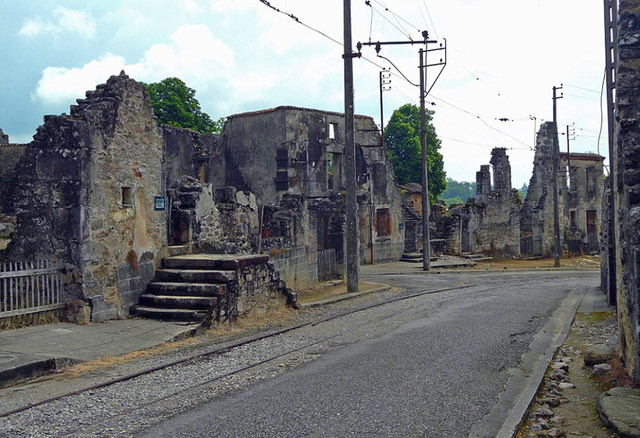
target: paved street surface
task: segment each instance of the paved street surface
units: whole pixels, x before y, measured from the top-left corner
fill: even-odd
[[[316,323],[303,327],[115,384],[62,399],[0,419],[0,436],[22,437],[53,436],[99,436],[192,437],[213,436],[262,437],[335,436],[429,437],[510,436],[543,373],[584,294],[597,286],[597,272],[542,271],[538,272],[446,272],[439,274],[393,274],[380,269],[366,271],[363,279],[407,288],[375,294],[304,311],[303,320]]]

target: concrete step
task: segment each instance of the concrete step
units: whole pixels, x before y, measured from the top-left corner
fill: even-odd
[[[476,254],[468,253],[463,253],[462,252],[461,257],[464,258],[472,260],[483,259],[484,259],[488,257],[481,253],[474,253]],[[493,258],[489,257],[487,258],[492,259]]]
[[[175,282],[159,282],[153,281],[147,285],[147,292],[154,295],[194,296],[214,297],[221,296],[226,294],[226,285],[222,284],[193,283]]]
[[[243,255],[233,254],[229,255],[221,254],[186,254],[186,255],[171,257],[163,259],[163,268],[192,269],[227,270],[233,270],[244,267],[267,263],[269,259],[269,255]]]
[[[473,260],[474,262],[478,262],[489,261],[493,260],[493,257],[488,256],[485,256],[481,257],[477,257],[469,260]]]
[[[212,312],[209,310],[175,309],[171,309],[157,308],[139,305],[136,305],[131,310],[132,315],[148,318],[166,320],[192,322],[200,322],[212,318]]]
[[[405,253],[400,259],[400,261],[412,263],[422,263],[423,261],[423,255],[420,253]],[[431,255],[430,260],[431,262],[439,260],[438,259],[438,257],[432,256]]]
[[[139,305],[149,307],[171,309],[189,309],[196,310],[200,309],[204,310],[208,309],[212,309],[216,307],[218,303],[218,297],[186,296],[162,295],[148,294],[144,294],[140,296]]]
[[[179,256],[189,254],[191,251],[191,246],[188,244],[184,244],[186,245],[182,245],[168,246],[169,257],[170,256]]]
[[[233,281],[236,279],[236,275],[235,271],[223,270],[188,269],[187,269],[158,269],[155,274],[155,280],[161,282],[180,282],[203,283],[228,283]]]

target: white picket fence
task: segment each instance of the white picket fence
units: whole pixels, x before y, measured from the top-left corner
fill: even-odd
[[[41,260],[32,262],[6,262],[0,264],[0,318],[48,311],[62,308],[66,305],[62,301],[63,281],[62,274],[51,260]]]

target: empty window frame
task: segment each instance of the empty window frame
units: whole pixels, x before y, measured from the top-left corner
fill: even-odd
[[[377,210],[376,211],[376,229],[378,237],[390,236],[391,232],[391,223],[390,212],[388,208],[382,208]]]
[[[337,139],[337,135],[338,125],[337,123],[329,123],[329,139],[335,140]]]
[[[131,187],[122,187],[121,192],[121,202],[123,207],[132,207],[133,205],[133,192]]]

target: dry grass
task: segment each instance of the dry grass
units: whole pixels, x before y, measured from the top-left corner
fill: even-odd
[[[608,371],[595,374],[592,375],[592,379],[595,380],[603,392],[615,387],[637,387],[618,357],[609,361],[608,363],[612,368]]]
[[[169,352],[181,347],[192,345],[196,345],[199,341],[195,338],[189,338],[182,340],[173,342],[169,342],[153,348],[144,350],[136,351],[122,355],[116,356],[105,356],[101,358],[72,365],[56,375],[62,378],[74,378],[87,373],[97,371],[152,356]]]
[[[11,239],[0,239],[0,250],[5,250],[11,241]]]
[[[537,258],[535,259],[495,259],[488,261],[479,262],[476,266],[464,269],[479,270],[513,270],[528,269],[532,270],[537,269],[550,269],[554,268],[554,258]],[[577,257],[562,257],[560,260],[560,268],[566,269],[589,270],[600,269],[601,256],[581,256]]]
[[[311,287],[296,291],[298,295],[298,301],[301,303],[306,303],[318,301],[347,294],[347,286],[345,281],[337,280],[321,283],[320,283]],[[366,292],[386,285],[361,281],[358,283],[360,292]]]
[[[213,326],[201,335],[173,342],[169,342],[153,348],[133,352],[117,356],[108,356],[70,366],[56,376],[62,378],[74,378],[84,374],[109,368],[137,360],[168,353],[182,348],[195,346],[208,343],[214,340],[219,341],[227,337],[273,326],[281,325],[287,322],[295,316],[295,311],[286,305],[284,301],[261,297],[253,308],[247,312],[246,316],[239,318],[235,321],[222,323]]]
[[[52,324],[60,322],[59,317],[59,311],[48,311],[48,312],[28,314],[10,317],[8,318],[0,319],[0,331],[16,329],[29,326],[38,325]]]

